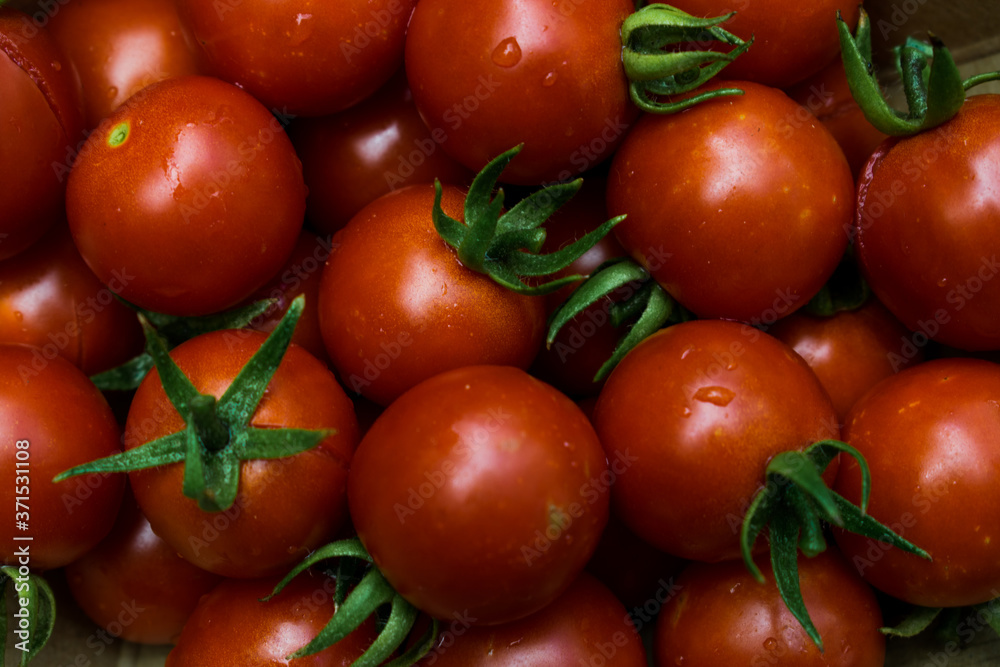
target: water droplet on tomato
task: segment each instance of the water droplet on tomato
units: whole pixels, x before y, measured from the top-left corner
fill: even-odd
[[[692,412],[693,411],[689,408],[690,407],[684,406],[680,412],[680,415],[685,418],[687,418],[691,416]]]
[[[313,15],[306,13],[297,13],[295,19],[295,25],[287,34],[289,38],[291,46],[299,46],[311,37],[314,28]]]
[[[772,651],[777,648],[778,644],[777,640],[772,637],[768,637],[763,643],[763,647],[767,650]]]
[[[682,352],[679,359],[683,360],[687,358],[691,352],[695,350],[695,346],[689,344]]]
[[[492,53],[492,60],[498,66],[507,68],[517,65],[520,60],[522,55],[520,47],[515,37],[508,37],[500,42],[495,48]]]
[[[51,64],[52,69],[56,71],[61,71],[62,67],[61,63],[58,61],[53,61]]]
[[[118,94],[118,88],[113,86],[108,88],[107,92],[107,96],[109,100],[114,99]]]
[[[694,395],[695,400],[710,403],[722,407],[728,405],[735,397],[735,392],[725,387],[713,386],[701,387]]]
[[[20,311],[14,311],[13,314],[15,319],[19,322],[23,321],[24,317],[22,312]]]
[[[554,71],[547,73],[544,78],[542,84],[545,87],[551,87],[556,81],[559,75]]]
[[[946,277],[942,277],[936,281],[937,286],[942,288],[946,286],[948,283],[948,278]]]

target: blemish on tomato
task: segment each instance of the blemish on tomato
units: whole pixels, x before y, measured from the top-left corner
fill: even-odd
[[[107,144],[112,148],[117,147],[124,143],[128,139],[130,132],[130,125],[128,121],[124,121],[114,126],[110,131],[107,140]]]

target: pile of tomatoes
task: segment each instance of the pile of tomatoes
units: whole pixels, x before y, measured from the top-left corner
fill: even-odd
[[[41,652],[50,615],[43,581],[56,572],[86,614],[114,638],[173,646],[167,665],[199,665],[883,665],[886,625],[947,617],[959,642],[1000,624],[1000,262],[1000,97],[964,94],[937,43],[899,50],[911,110],[888,114],[929,127],[908,137],[867,118],[852,96],[840,50],[865,47],[866,14],[855,4],[676,0],[675,7],[629,0],[211,0],[9,0],[0,9],[0,496],[4,585],[16,590],[12,648],[22,658]],[[929,559],[809,518],[816,498],[782,488],[803,523],[792,573],[821,642],[810,636],[779,594],[768,559],[770,527],[747,554],[766,576],[760,584],[739,556],[746,513],[775,481],[767,466],[783,453],[841,440],[859,452],[806,475],[928,553]],[[548,327],[571,294],[594,293],[557,331]],[[653,113],[648,105],[705,93],[704,101],[672,114]],[[711,67],[722,71],[694,92],[684,87]]]

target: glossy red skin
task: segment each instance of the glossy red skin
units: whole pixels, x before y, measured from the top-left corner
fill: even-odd
[[[376,91],[402,64],[406,25],[417,0],[360,0],[277,2],[270,0],[247,0],[206,3],[201,0],[178,0],[177,5],[182,22],[200,48],[209,72],[246,90],[270,109],[293,115],[320,116],[340,111],[361,101]]]
[[[1000,137],[995,130],[1000,120],[1000,95],[971,96],[953,119],[933,130],[915,136],[882,144],[865,166],[859,181],[855,226],[857,257],[873,291],[903,324],[950,346],[976,351],[1000,349],[1000,280],[995,280],[1000,269],[997,259],[1000,243],[996,230],[1000,217]]]
[[[308,188],[307,219],[312,227],[324,234],[332,234],[344,226],[362,208],[382,195],[409,185],[433,182],[435,178],[452,185],[468,185],[474,175],[448,155],[439,144],[443,134],[434,134],[425,126],[418,113],[404,74],[401,70],[375,94],[358,104],[339,113],[319,118],[302,119],[293,124],[289,133],[303,163],[303,171]]]
[[[220,582],[221,578],[193,565],[179,556],[176,551],[155,534],[129,493],[124,501],[114,528],[102,542],[65,568],[66,580],[75,601],[95,624],[106,629],[122,629],[116,636],[127,641],[148,644],[169,644],[175,642],[188,618],[201,598]]]
[[[48,28],[80,75],[85,109],[85,126],[93,129],[127,99],[146,86],[169,77],[199,73],[195,50],[184,38],[174,3],[170,0],[85,0],[62,4],[49,20]]]
[[[123,285],[117,292],[127,300],[152,311],[180,315],[206,315],[237,305],[272,277],[289,257],[303,223],[306,192],[297,155],[277,119],[248,94],[232,85],[207,77],[191,76],[170,79],[149,86],[114,112],[102,130],[91,134],[70,175],[67,196],[68,219],[76,244],[93,272],[107,284],[117,276]],[[114,148],[107,141],[120,122],[131,125],[127,140]]]
[[[379,417],[363,439],[352,462],[347,491],[355,530],[390,585],[417,608],[439,619],[464,618],[477,625],[492,625],[520,619],[544,607],[569,587],[592,554],[608,518],[608,463],[587,417],[563,394],[514,367],[470,366],[437,375],[399,397]]]
[[[334,248],[322,277],[320,300],[320,324],[329,356],[345,387],[385,406],[412,386],[443,371],[468,365],[495,364],[528,368],[541,345],[545,324],[544,298],[516,294],[460,263],[454,250],[441,239],[434,227],[431,213],[435,193],[431,184],[401,189],[371,203],[334,237]],[[464,193],[454,186],[446,186],[442,201],[443,210],[455,219],[463,220]]]
[[[65,198],[66,176],[71,149],[82,137],[82,105],[76,73],[49,33],[23,13],[0,6],[0,122],[3,128],[3,140],[0,144],[0,179],[4,184],[0,197],[0,260],[7,259],[26,249],[62,218]]]
[[[11,482],[0,488],[0,502],[11,509],[2,520],[3,547],[0,558],[5,565],[28,565],[35,571],[55,569],[74,561],[96,545],[111,530],[121,502],[125,479],[121,474],[80,476],[54,484],[52,478],[69,468],[121,451],[120,430],[103,396],[81,371],[59,356],[46,360],[36,348],[13,344],[0,344],[0,473]],[[17,478],[24,475],[16,465],[17,451],[28,451],[27,484]],[[19,562],[18,549],[29,546],[29,563]],[[16,443],[23,440],[29,441],[28,450],[17,450]],[[15,521],[27,521],[28,530],[16,530]],[[31,542],[14,542],[16,536],[31,536]],[[19,497],[28,509],[15,507]],[[16,515],[21,511],[27,512],[27,517]],[[28,494],[19,492],[26,485]]]
[[[871,540],[835,532],[838,544],[870,584],[906,602],[928,607],[972,605],[992,600],[1000,589],[1000,544],[995,537],[1000,531],[1000,494],[996,482],[1000,469],[1000,365],[975,359],[943,359],[921,363],[881,382],[855,405],[844,428],[844,439],[863,453],[871,469],[872,487],[868,513],[931,554],[933,563]],[[845,463],[833,488],[849,499],[860,500],[860,475],[854,463]]]
[[[747,325],[717,320],[697,320],[664,328],[635,347],[612,372],[595,405],[593,423],[610,460],[626,454],[637,462],[613,487],[614,511],[635,534],[659,549],[686,559],[715,561],[739,557],[739,528],[751,499],[764,484],[766,464],[779,452],[803,449],[816,441],[839,438],[839,423],[826,391],[801,357],[780,341]],[[833,463],[825,475],[832,483],[837,463]]]
[[[833,401],[839,420],[843,424],[850,409],[857,400],[879,381],[907,367],[923,361],[925,354],[921,339],[905,328],[876,299],[872,299],[858,310],[839,312],[830,317],[819,317],[798,313],[777,322],[768,332],[789,345],[802,356],[817,375]]]
[[[418,109],[429,127],[448,136],[440,145],[461,163],[478,173],[491,159],[523,142],[524,149],[502,174],[505,182],[527,185],[570,179],[609,157],[638,113],[628,96],[628,85],[621,62],[620,26],[635,6],[627,0],[563,3],[544,0],[498,3],[470,2],[466,0],[422,0],[412,16],[406,43],[406,69]]]
[[[312,550],[329,540],[347,521],[345,488],[348,464],[359,436],[351,402],[324,365],[298,346],[291,344],[250,422],[253,427],[330,428],[338,430],[312,450],[281,459],[244,461],[241,465],[239,495],[233,507],[221,513],[207,513],[182,493],[184,465],[176,464],[128,473],[137,500],[155,532],[187,560],[204,569],[228,577],[250,578],[286,572]],[[170,354],[200,392],[221,397],[241,368],[267,337],[257,331],[216,331],[192,339],[172,350]],[[185,424],[164,393],[155,369],[146,377],[134,395],[125,430],[126,449],[181,430]]]
[[[776,2],[755,2],[751,0],[677,0],[668,3],[695,16],[716,17],[735,11],[735,15],[721,26],[743,39],[754,37],[753,46],[724,69],[725,77],[744,79],[778,87],[786,87],[801,81],[826,66],[841,54],[836,18],[838,10],[852,30],[857,23],[859,3],[846,0],[824,0],[802,3],[792,1]]]
[[[852,213],[854,184],[849,167],[836,141],[815,118],[800,119],[801,107],[778,90],[746,82],[725,84],[744,89],[746,94],[715,99],[672,116],[643,116],[613,158],[608,187],[608,212],[629,215],[614,231],[620,242],[669,294],[698,316],[768,324],[804,305],[820,289],[840,261],[846,246]]]
[[[775,585],[767,557],[757,557],[757,564],[767,576],[766,584],[758,584],[741,561],[708,564],[692,563],[677,579],[677,589],[657,620],[655,640],[655,664],[659,667],[715,667],[719,665],[738,665],[788,667],[881,667],[885,662],[886,638],[878,631],[882,624],[882,615],[875,594],[834,548],[812,558],[799,558],[798,565],[803,598],[810,615],[822,638],[825,651],[821,653],[786,606]]]
[[[16,256],[0,263],[0,340],[33,345],[39,348],[47,359],[60,354],[89,376],[114,367],[143,352],[144,338],[135,312],[113,297],[112,292],[95,277],[79,254],[66,226],[63,222],[52,229],[30,248]]]
[[[366,622],[338,643],[314,655],[288,661],[286,657],[304,646],[320,632],[335,612],[333,580],[317,577],[305,573],[292,580],[280,594],[265,602],[260,599],[270,595],[280,578],[224,581],[203,598],[186,624],[177,644],[167,657],[166,667],[219,667],[225,665],[252,665],[256,667],[349,667],[375,639],[374,623]]]
[[[479,626],[467,627],[457,619],[450,624],[442,624],[442,631],[435,648],[416,665],[446,667],[521,667],[525,665],[586,665],[599,664],[608,667],[647,667],[646,653],[640,637],[628,620],[625,609],[612,592],[591,576],[583,572],[569,589],[553,602],[529,617],[503,625],[486,627]]]

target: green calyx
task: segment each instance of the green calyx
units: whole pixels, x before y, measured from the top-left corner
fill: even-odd
[[[822,522],[830,523],[850,532],[874,539],[927,559],[929,554],[898,535],[866,513],[870,489],[870,472],[864,457],[854,448],[837,440],[825,440],[813,444],[803,451],[784,452],[773,458],[767,467],[765,487],[754,497],[744,519],[740,536],[741,551],[746,566],[759,582],[765,579],[753,560],[753,544],[764,528],[769,526],[771,564],[778,590],[789,609],[821,651],[824,645],[804,603],[799,584],[797,563],[799,549],[809,558],[827,549]],[[859,508],[827,487],[821,476],[831,461],[843,451],[858,461],[862,475],[862,500]]]
[[[10,632],[16,640],[15,646],[20,656],[19,666],[23,667],[36,657],[52,635],[56,614],[56,604],[53,592],[46,580],[42,576],[32,573],[27,573],[27,568],[19,568],[12,565],[0,566],[0,608],[4,609],[0,616],[0,665],[4,664],[8,632],[6,611],[8,607],[6,594],[9,583],[17,595],[17,603],[12,606],[16,609]]]
[[[897,70],[901,78],[908,109],[904,113],[891,107],[883,95],[872,60],[871,27],[868,15],[862,7],[854,36],[838,12],[837,19],[844,67],[852,94],[870,123],[880,131],[891,136],[907,136],[931,129],[951,119],[963,106],[967,89],[985,82],[1000,79],[1000,71],[963,79],[949,51],[937,37],[929,34],[930,45],[911,38],[903,45],[894,49]]]
[[[614,326],[621,327],[630,322],[628,330],[621,338],[611,356],[600,368],[594,378],[595,383],[604,379],[630,350],[657,330],[671,324],[693,319],[693,315],[681,306],[636,262],[627,258],[616,258],[601,265],[550,315],[546,346],[551,347],[559,331],[585,310],[596,303],[607,302],[610,319]]]
[[[944,608],[912,605],[904,617],[893,626],[880,628],[880,632],[888,636],[903,638],[911,638],[923,633],[935,625],[934,635],[940,643],[958,646],[965,646],[975,639],[980,633],[988,628],[1000,637],[1000,597],[992,600],[972,606]]]
[[[332,543],[312,553],[283,579],[265,601],[278,594],[296,576],[308,568],[331,559],[338,559],[336,591],[335,595],[336,609],[330,621],[308,644],[289,656],[289,660],[319,653],[347,636],[367,619],[380,612],[389,611],[377,624],[378,634],[371,646],[353,663],[351,667],[409,667],[417,662],[432,649],[437,639],[440,624],[433,618],[428,630],[418,642],[397,658],[386,662],[407,639],[419,614],[418,610],[398,594],[385,579],[360,541],[355,538]]]
[[[64,471],[53,479],[58,482],[73,476],[90,473],[125,472],[184,462],[183,494],[197,501],[201,510],[211,512],[227,510],[235,502],[238,490],[240,463],[244,460],[282,458],[311,449],[332,434],[333,430],[262,429],[251,426],[250,421],[289,345],[296,324],[304,307],[304,296],[295,298],[283,319],[238,374],[221,398],[199,393],[170,356],[165,343],[149,322],[140,315],[147,341],[147,349],[157,369],[164,391],[187,425],[185,429],[146,443],[138,447]]]
[[[432,216],[435,226],[442,239],[456,250],[461,263],[468,268],[487,275],[500,285],[520,294],[537,295],[549,293],[583,278],[577,275],[563,277],[540,284],[529,284],[523,279],[545,277],[564,269],[591,248],[626,216],[620,216],[608,221],[570,245],[548,254],[539,254],[547,234],[541,225],[580,189],[582,180],[548,186],[523,199],[507,212],[503,212],[504,190],[493,192],[503,170],[523,147],[517,146],[494,159],[476,176],[465,199],[464,224],[447,215],[441,207],[442,184],[435,180],[435,198]]]
[[[870,286],[864,278],[858,265],[853,245],[849,245],[835,271],[823,286],[802,309],[803,313],[818,317],[830,317],[840,312],[857,310],[867,303],[871,296]]]
[[[671,102],[660,102],[659,98],[685,94],[703,85],[749,48],[754,39],[746,41],[719,27],[736,12],[719,17],[697,18],[667,4],[652,4],[639,9],[625,20],[621,28],[622,58],[632,100],[640,109],[652,113],[674,113],[714,97],[743,94],[743,90],[736,88],[719,89]],[[697,50],[701,45],[719,42],[736,47],[728,52]],[[679,50],[666,48],[682,44],[694,45],[696,50]]]

